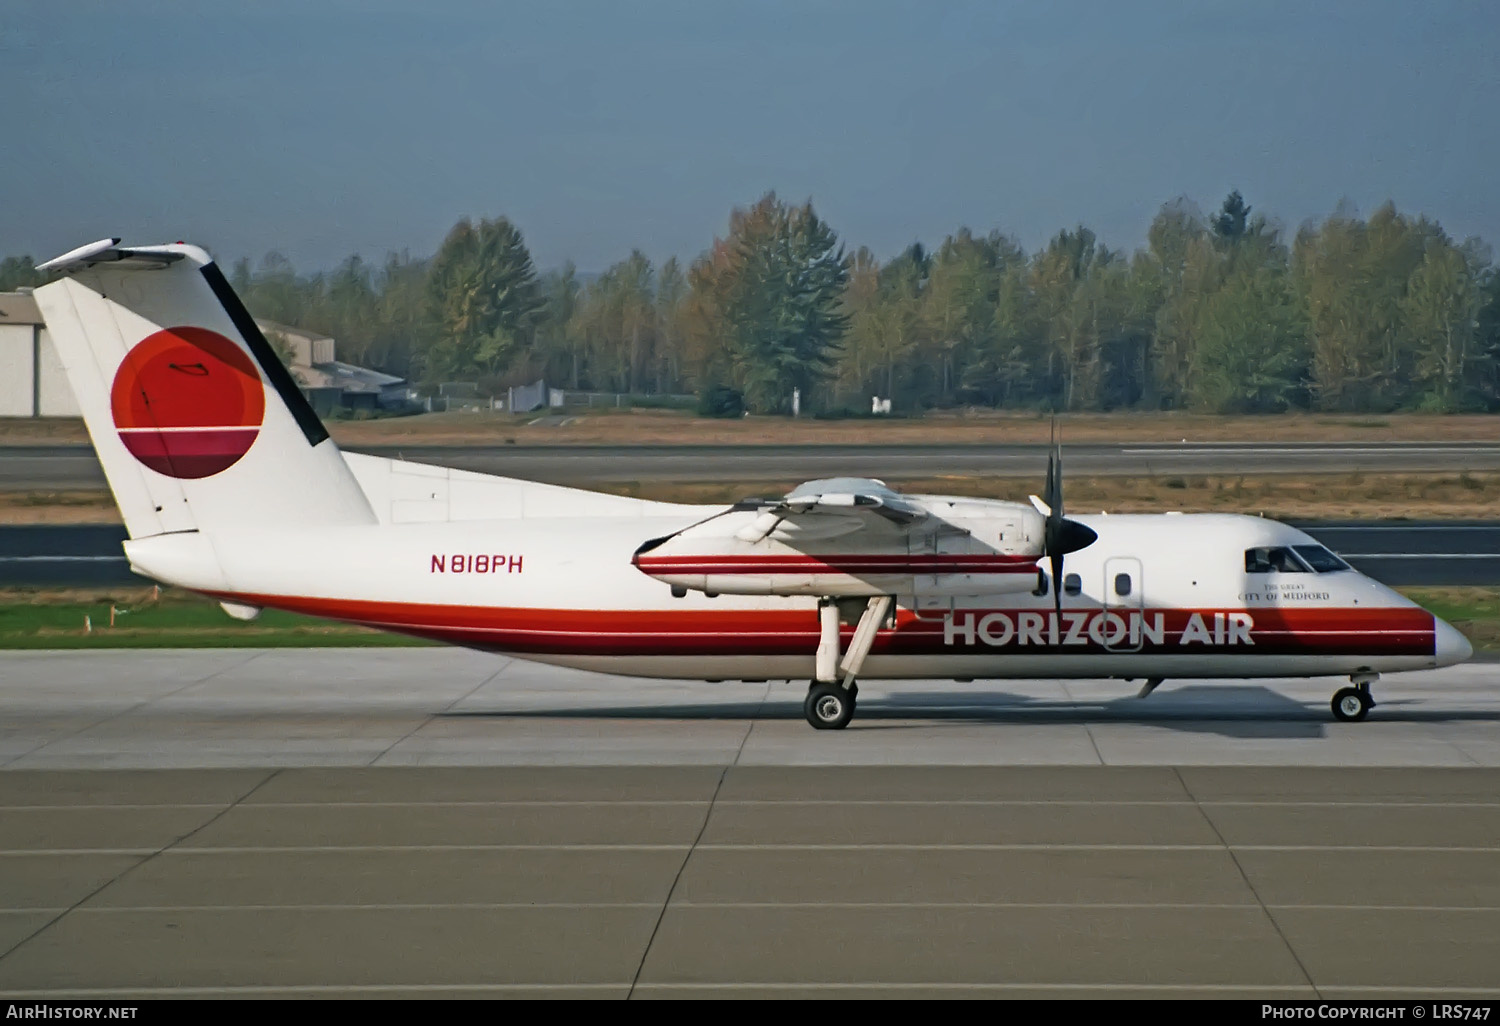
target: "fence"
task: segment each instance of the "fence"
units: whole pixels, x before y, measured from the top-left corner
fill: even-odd
[[[469,382],[449,382],[438,385],[438,394],[421,400],[428,412],[441,412],[471,410],[500,410],[518,413],[527,413],[543,409],[672,408],[691,408],[697,404],[698,397],[691,394],[655,394],[579,391],[549,388],[543,379],[531,384],[508,387],[504,396],[479,396],[477,385]]]
[[[550,404],[554,407],[611,408],[628,408],[634,406],[691,406],[697,404],[697,396],[689,394],[655,394],[567,391],[553,389]]]

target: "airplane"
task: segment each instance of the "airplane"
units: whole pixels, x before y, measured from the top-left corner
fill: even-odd
[[[1221,514],[1065,515],[1060,451],[1050,452],[1044,494],[1023,502],[900,493],[871,478],[808,481],[785,495],[719,507],[650,501],[340,451],[210,256],[192,244],[125,246],[106,238],[39,265],[58,278],[34,291],[127,528],[124,549],[136,574],[213,597],[234,618],[283,609],[578,669],[632,676],[702,680],[808,680],[804,714],[814,729],[844,729],[856,712],[859,680],[1059,678],[1143,680],[1141,698],[1169,678],[1347,677],[1330,702],[1339,721],[1365,720],[1379,674],[1454,665],[1473,653],[1462,633],[1396,592],[1356,571],[1304,532],[1263,517]]]

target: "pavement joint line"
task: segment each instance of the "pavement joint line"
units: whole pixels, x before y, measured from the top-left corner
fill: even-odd
[[[1086,721],[1082,724],[1099,766],[1107,765],[1107,761],[1100,751],[1097,740],[1090,723]],[[1078,700],[1070,689],[1068,680],[1063,680],[1058,682],[1065,697],[1070,703],[1077,704]]]
[[[674,908],[819,908],[840,909],[849,908],[894,909],[917,908],[966,909],[1042,909],[1179,911],[1186,910],[1258,910],[1264,908],[1283,910],[1454,913],[1480,912],[1487,913],[1500,912],[1500,906],[1386,905],[1340,904],[1259,904],[1251,902],[1097,902],[1093,901],[1059,902],[949,901],[867,902],[866,901],[679,901]]]
[[[1451,746],[1476,767],[1483,767],[1484,763],[1470,752],[1458,741],[1450,741]]]
[[[1255,901],[1261,913],[1270,925],[1297,967],[1316,996],[1321,998],[1322,994],[1302,958],[1257,890],[1254,883],[1220,829],[1202,805],[1197,803],[1196,796],[1182,776],[1180,769],[1174,767],[1173,772],[1177,777],[1184,791],[1193,798],[1199,815],[1219,840]]]
[[[272,770],[217,813],[184,834],[179,836],[153,852],[125,867],[94,889],[80,898],[67,909],[53,917],[17,942],[0,952],[0,962],[65,918],[69,913],[111,886],[130,873],[178,843],[190,837],[218,820],[255,791],[279,774],[281,770]]]
[[[892,806],[949,807],[1124,807],[1186,808],[1193,804],[1190,799],[1135,800],[1131,799],[932,799],[720,799],[717,803],[720,807],[845,806],[869,807]],[[709,799],[524,799],[401,801],[268,801],[247,803],[249,809],[356,808],[475,808],[498,807],[547,808],[646,806],[693,806],[705,804]],[[1500,801],[1388,801],[1374,798],[1366,800],[1205,800],[1199,803],[1206,807],[1299,808],[1366,808],[1384,810],[1395,808],[1468,808],[1479,809],[1500,808]],[[51,812],[119,810],[151,810],[217,808],[221,802],[24,805],[0,805],[0,812]],[[1476,764],[1475,768],[1494,768]]]
[[[701,841],[713,814],[714,804],[730,771],[730,766],[725,766],[721,771],[712,796],[697,834],[685,853],[664,899],[631,981],[630,991],[626,994],[626,1000],[630,999],[633,994],[676,889],[692,855]],[[741,750],[750,732],[748,728],[740,744]]]
[[[477,692],[504,673],[515,660],[507,657],[502,664],[468,691],[454,699],[437,712],[428,712],[418,723],[376,755],[365,765],[372,766],[380,764],[380,760],[387,756],[403,742],[431,723],[439,716],[447,714],[457,705]]]
[[[690,900],[675,903],[676,909],[917,909],[1194,911],[1199,910],[1256,910],[1262,907],[1254,903],[1210,902],[1100,902],[912,901],[718,901]],[[474,910],[529,909],[608,909],[659,908],[657,901],[620,902],[598,901],[520,901],[516,902],[451,902],[275,904],[131,905],[88,906],[75,909],[76,915],[103,914],[183,912]],[[1500,906],[1438,905],[1382,905],[1318,903],[1300,904],[1270,903],[1263,907],[1282,911],[1309,911],[1411,913],[1500,913]],[[69,911],[63,907],[0,907],[0,914],[37,914]]]
[[[85,848],[83,849],[0,849],[0,858],[9,857],[44,856],[107,855],[146,856],[158,850],[153,848]]]
[[[142,905],[89,906],[75,910],[79,914],[168,913],[191,912],[219,913],[224,912],[269,912],[280,911],[303,912],[330,912],[448,910],[599,909],[657,908],[660,904],[655,901],[615,902],[572,902],[519,901],[515,902],[354,903],[266,904]],[[41,911],[32,909],[3,910],[6,911]]]
[[[746,745],[757,724],[775,685],[773,681],[768,680],[765,685],[765,689],[755,710],[748,718],[746,730],[737,747],[734,757],[725,769],[738,767]],[[717,789],[714,796],[717,797],[718,791]]]
[[[1180,843],[996,842],[934,843],[872,841],[868,842],[804,843],[655,843],[597,842],[430,844],[212,846],[173,845],[162,849],[81,848],[59,849],[0,849],[0,857],[124,854],[173,855],[227,855],[269,853],[415,852],[480,851],[770,851],[1139,851],[1143,852],[1208,851],[1378,853],[1498,853],[1500,847],[1463,845],[1333,845]]]
[[[147,707],[162,699],[169,699],[225,673],[242,668],[263,654],[267,650],[247,650],[249,655],[230,666],[216,670],[198,679],[186,683],[163,694],[140,700],[128,706],[69,732],[50,738],[22,753],[0,763],[0,770],[24,759],[29,759],[56,743],[65,743],[103,725]]]
[[[1105,992],[1248,993],[1253,995],[1312,990],[1304,985],[1277,983],[1245,984],[1100,983],[1016,982],[794,982],[774,981],[766,982],[640,983],[641,990],[824,990],[855,991],[936,990]],[[99,988],[83,989],[41,989],[8,991],[8,999],[100,999],[118,997],[214,996],[219,995],[358,993],[373,994],[534,991],[600,991],[626,989],[629,983],[482,983],[432,984],[323,984]],[[1500,995],[1500,988],[1325,984],[1328,989],[1354,993],[1478,997]]]
[[[60,856],[76,855],[135,854],[171,856],[178,855],[215,855],[388,852],[535,851],[680,851],[691,847],[686,842],[674,844],[625,843],[487,844],[420,844],[324,845],[224,846],[176,846],[165,849],[0,849],[0,857],[16,857],[37,855]]]
[[[407,984],[328,984],[150,987],[134,987],[8,991],[7,999],[107,998],[112,996],[133,995],[153,997],[178,996],[248,995],[273,993],[312,994],[344,992],[377,994],[384,993],[439,993],[463,991],[557,991],[580,990],[621,990],[629,986],[627,982],[613,983],[505,983]]]
[[[631,998],[677,887],[695,848],[701,841],[713,814],[714,804],[732,767],[737,765],[767,699],[771,692],[773,685],[768,681],[756,711],[750,718],[731,763],[722,769],[707,808],[704,813],[704,818],[693,844],[684,855],[662,904],[632,979],[630,991],[626,994],[626,1001]]]
[[[1250,991],[1255,993],[1310,990],[1317,994],[1316,988],[1295,984],[1202,984],[1132,983],[990,982],[840,982],[646,983],[639,986],[647,990],[738,989],[769,989],[882,990],[915,989],[1017,991],[1032,990],[1087,991],[1124,991],[1219,992]],[[1326,984],[1329,989],[1388,994],[1412,993],[1475,996],[1500,994],[1500,988],[1370,986]]]

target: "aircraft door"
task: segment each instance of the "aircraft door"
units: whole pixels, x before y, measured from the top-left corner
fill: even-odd
[[[1104,638],[1119,638],[1115,642],[1104,645],[1108,650],[1122,652],[1139,651],[1143,645],[1142,617],[1144,606],[1144,592],[1141,561],[1133,557],[1114,557],[1105,560],[1103,589],[1105,614],[1113,613],[1125,625],[1122,632],[1113,620],[1099,629]]]

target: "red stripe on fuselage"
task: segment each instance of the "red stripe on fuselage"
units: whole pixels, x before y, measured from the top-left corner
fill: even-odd
[[[525,654],[580,654],[604,656],[711,655],[812,655],[820,637],[816,610],[570,610],[467,606],[215,592],[215,598],[351,622],[469,646]],[[1153,626],[1161,616],[1163,642],[1143,638],[1140,648],[1127,650],[1146,654],[1329,655],[1433,655],[1435,619],[1422,608],[1255,610],[1251,645],[1181,643],[1192,616],[1211,626],[1215,615],[1248,611],[1163,609],[1140,611]],[[1050,643],[1052,610],[1016,609],[959,610],[959,617],[1003,614],[1014,622],[1024,613],[1043,617],[1042,644],[950,643],[945,621],[920,618],[908,609],[899,609],[897,627],[879,632],[873,652],[899,655],[1119,653],[1126,648],[1102,646],[1079,631],[1084,643],[1067,644],[1069,613],[1101,614],[1103,610],[1065,610],[1056,645]],[[1106,611],[1127,617],[1138,611],[1113,609]],[[841,631],[846,643],[852,635],[852,626]]]
[[[851,574],[947,573],[1035,573],[1038,568],[1035,557],[1014,555],[924,554],[870,555],[846,554],[810,555],[777,555],[637,556],[634,563],[645,573],[654,575],[699,574],[800,574],[829,572]]]

